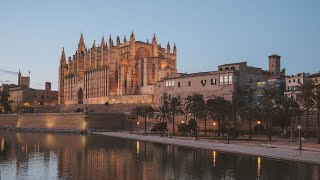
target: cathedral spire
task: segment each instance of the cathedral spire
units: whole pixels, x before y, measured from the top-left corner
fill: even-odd
[[[81,31],[81,34],[78,46],[78,51],[80,52],[85,50],[85,45],[83,35]]]
[[[157,44],[157,41],[155,33],[154,34],[152,41],[152,44]]]
[[[176,44],[174,42],[173,53],[175,55],[176,55],[177,49],[176,48]]]
[[[121,42],[120,43],[120,39],[118,35],[117,36],[117,41],[116,39],[117,46],[119,46]]]
[[[124,38],[123,42],[126,42],[126,36],[124,34]]]
[[[102,37],[101,44],[100,45],[103,50],[105,47],[105,45],[104,34]]]
[[[169,55],[170,53],[170,45],[168,40],[167,49],[168,50],[166,50]]]
[[[96,48],[96,42],[95,39],[92,47],[92,49],[94,49]]]
[[[147,37],[147,42],[145,43],[149,44],[149,41]]]
[[[66,64],[66,58],[64,48],[63,46],[62,54],[61,55],[60,64]],[[20,70],[19,71],[20,73]]]
[[[113,45],[113,41],[111,36],[110,34],[109,41],[109,47],[112,47]]]
[[[130,41],[134,42],[135,40],[135,36],[133,30],[130,36]]]

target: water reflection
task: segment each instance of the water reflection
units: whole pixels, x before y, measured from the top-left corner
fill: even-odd
[[[146,179],[242,179],[255,179],[268,180],[281,179],[319,179],[319,166],[270,160],[258,157],[242,156],[217,152],[166,145],[101,136],[86,136],[43,134],[13,133],[13,132],[0,131],[1,147],[0,159],[1,179],[129,179],[137,179],[141,180]]]
[[[261,157],[258,157],[257,160],[257,179],[260,179],[261,163]]]

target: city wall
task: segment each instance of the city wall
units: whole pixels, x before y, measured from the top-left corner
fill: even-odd
[[[21,128],[42,129],[72,130],[102,129],[113,130],[121,130],[127,127],[126,121],[127,117],[124,113],[90,113],[86,114],[82,113],[41,113],[37,114],[31,113],[33,114],[24,114],[20,115],[18,114],[0,115],[0,127],[4,128],[5,127]]]

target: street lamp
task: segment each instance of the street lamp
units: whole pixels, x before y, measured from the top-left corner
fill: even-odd
[[[139,134],[139,124],[140,124],[138,120],[137,125],[137,134]]]
[[[181,121],[181,124],[184,124],[184,121]]]
[[[215,135],[215,131],[216,127],[215,129],[216,125],[216,122],[213,122],[214,132],[214,137]]]
[[[257,121],[258,126],[259,136],[260,138],[260,126],[261,122],[259,121]]]
[[[298,126],[299,136],[299,152],[301,156],[302,145],[301,138],[301,130],[302,126],[300,125]]]

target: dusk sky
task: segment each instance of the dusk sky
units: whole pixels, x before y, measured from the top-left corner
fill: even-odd
[[[0,82],[11,83],[17,83],[17,73],[20,68],[24,76],[31,70],[31,87],[43,89],[45,80],[53,83],[53,89],[57,89],[58,83],[58,67],[62,49],[64,46],[67,56],[71,56],[76,50],[82,28],[86,45],[90,48],[94,40],[100,43],[103,33],[107,40],[111,34],[114,40],[118,34],[123,39],[124,34],[128,38],[133,29],[137,40],[142,41],[150,40],[155,32],[158,41],[164,48],[168,42],[177,44],[177,56],[178,72],[187,72],[212,71],[217,70],[217,66],[221,64],[243,61],[247,61],[249,65],[268,69],[268,55],[275,54],[282,56],[282,68],[286,68],[287,74],[302,72],[314,73],[320,71],[320,1],[281,0],[253,1],[246,0],[238,1],[208,1],[180,0],[144,1],[140,0],[134,1],[87,1],[63,0],[47,1],[40,0],[18,1],[12,0],[8,1],[0,0]]]

